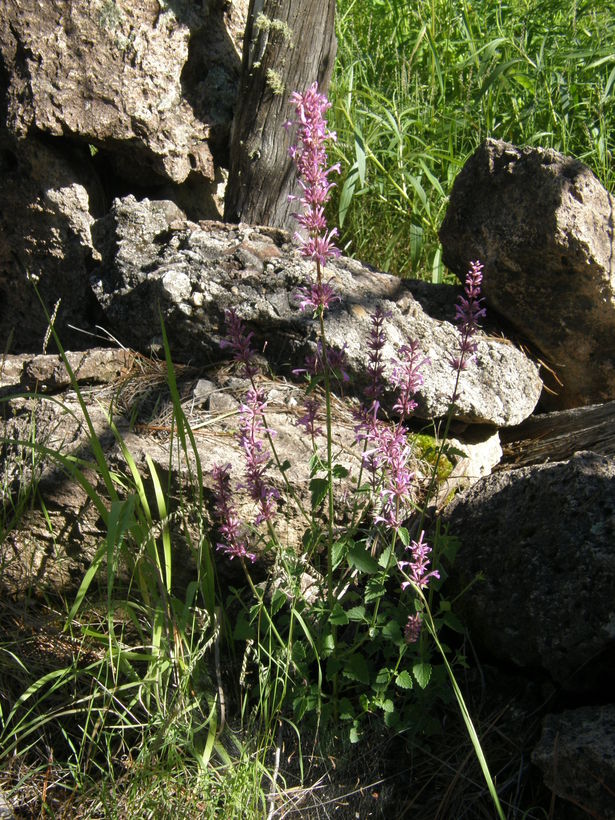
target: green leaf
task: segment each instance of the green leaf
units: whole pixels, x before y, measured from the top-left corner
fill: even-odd
[[[361,738],[361,733],[360,733],[357,725],[356,724],[351,727],[349,734],[350,743],[354,744],[359,742]]]
[[[368,665],[364,656],[358,652],[348,657],[344,666],[342,674],[349,679],[358,681],[364,684],[368,684],[370,678]]]
[[[420,662],[413,665],[413,673],[417,682],[422,689],[425,689],[431,679],[432,668],[431,664],[426,662]]]
[[[364,545],[359,543],[360,544],[354,544],[348,553],[348,561],[351,567],[354,567],[366,574],[373,574],[378,572],[378,563],[368,552]]]
[[[378,565],[383,569],[389,569],[396,565],[393,554],[393,546],[391,545],[383,550],[378,559]]]
[[[326,657],[334,651],[335,647],[335,642],[332,633],[328,633],[322,637],[321,649],[320,653],[321,657]]]
[[[288,602],[288,599],[285,593],[278,587],[274,592],[272,596],[271,603],[270,607],[272,615],[276,614],[284,604]]]
[[[358,128],[356,128],[354,134],[355,151],[356,161],[356,165],[358,172],[360,181],[362,186],[365,186],[366,170],[366,154],[363,136]]]
[[[365,606],[361,605],[359,606],[351,607],[346,613],[350,621],[361,621],[365,620],[365,615],[366,611]]]
[[[410,543],[410,536],[408,531],[406,527],[401,527],[397,530],[397,534],[404,547],[408,547]]]
[[[332,473],[333,477],[337,479],[341,479],[346,478],[349,474],[348,469],[342,465],[338,464],[334,464],[332,468]]]
[[[348,546],[348,541],[337,541],[333,543],[331,552],[332,562],[332,568],[335,570],[339,565],[345,557]]]
[[[390,671],[386,668],[382,668],[378,673],[375,680],[372,685],[372,689],[376,692],[384,692],[388,687],[390,680]]]
[[[328,658],[326,666],[325,675],[326,679],[330,681],[334,680],[337,675],[342,667],[342,662],[337,658],[332,656]]]
[[[402,670],[397,676],[395,682],[396,686],[403,689],[413,689],[413,680],[411,674],[406,670]]]
[[[368,580],[364,597],[365,603],[371,603],[382,598],[384,591],[384,582],[382,577],[373,577]]]
[[[393,713],[395,710],[394,704],[392,700],[390,699],[385,699],[381,705],[382,710],[386,713]]]
[[[351,702],[348,698],[344,697],[340,699],[338,706],[338,715],[341,720],[345,720],[354,719],[354,710]]]
[[[310,482],[311,501],[312,509],[316,510],[320,505],[327,494],[328,490],[328,480],[324,478],[313,478]]]
[[[349,170],[341,190],[338,211],[338,222],[340,230],[343,227],[347,213],[353,198],[359,174],[356,164]]]
[[[338,626],[342,626],[348,624],[349,620],[348,616],[339,602],[336,602],[331,613],[329,617],[329,622],[333,625]]]

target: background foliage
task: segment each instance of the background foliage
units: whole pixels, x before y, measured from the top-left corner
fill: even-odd
[[[615,132],[615,12],[610,4],[567,0],[373,0],[338,0],[338,57],[331,93],[334,104],[329,121],[338,134],[342,173],[335,200],[345,252],[401,276],[441,279],[443,275],[437,231],[444,215],[452,182],[469,156],[486,137],[502,138],[515,144],[549,147],[584,160],[609,190],[615,189],[613,154]]]

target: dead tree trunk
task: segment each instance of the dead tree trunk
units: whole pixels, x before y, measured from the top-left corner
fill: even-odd
[[[296,191],[295,174],[288,153],[291,137],[282,126],[292,113],[288,98],[293,91],[304,91],[316,80],[321,90],[326,92],[332,71],[336,48],[334,24],[335,0],[251,0],[245,36],[241,83],[231,137],[230,170],[225,199],[225,220],[232,222],[243,222],[293,229],[294,223],[291,215],[298,207],[288,202],[288,195]]]

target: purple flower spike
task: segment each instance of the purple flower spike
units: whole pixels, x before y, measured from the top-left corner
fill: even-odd
[[[479,320],[486,316],[486,309],[480,305],[486,300],[480,296],[483,276],[483,265],[478,261],[470,262],[470,268],[467,274],[464,288],[465,296],[460,295],[456,307],[455,321],[458,325],[461,336],[458,353],[449,357],[449,362],[455,371],[465,370],[470,362],[474,360],[477,349],[477,345],[473,338],[479,326]]]
[[[231,560],[236,557],[254,562],[256,558],[255,554],[248,551],[246,545],[242,527],[237,513],[232,504],[232,493],[230,476],[231,464],[223,465],[215,465],[212,470],[212,476],[214,480],[214,510],[218,523],[219,533],[224,540],[217,544],[216,548],[226,553]]]
[[[254,352],[251,346],[252,339],[254,335],[253,332],[246,333],[244,326],[241,320],[237,315],[234,309],[227,309],[225,312],[228,336],[220,341],[220,348],[230,348],[233,352],[233,360],[240,363],[244,366],[244,374],[246,378],[251,378],[259,371],[254,361]]]
[[[380,399],[384,391],[384,374],[383,349],[386,341],[386,337],[383,325],[386,318],[390,317],[391,313],[378,306],[371,317],[371,324],[370,339],[368,343],[369,353],[367,369],[369,378],[369,383],[364,392],[366,397],[373,402]]]
[[[404,639],[407,644],[413,644],[417,642],[420,636],[422,625],[422,618],[419,612],[414,615],[409,617],[404,630]]]
[[[428,571],[429,565],[429,559],[428,557],[431,552],[431,547],[424,540],[424,532],[422,531],[418,541],[413,541],[406,549],[410,551],[411,555],[411,561],[398,561],[398,568],[407,575],[409,579],[401,584],[402,591],[413,584],[422,589],[426,589],[429,583],[432,578],[439,579],[440,576],[437,570]]]
[[[391,375],[391,380],[398,390],[398,399],[393,408],[403,418],[410,416],[418,404],[412,399],[425,380],[419,369],[430,360],[422,356],[417,342],[411,341],[409,345],[404,345],[399,348],[398,354],[400,358],[394,365]]]
[[[274,435],[274,431],[267,429],[264,422],[264,411],[266,404],[262,391],[251,388],[248,392],[245,404],[241,406],[240,411],[241,420],[239,442],[244,452],[246,481],[245,486],[251,497],[259,506],[259,512],[255,521],[257,525],[264,521],[271,521],[277,509],[275,502],[279,499],[279,492],[265,481],[265,473],[271,457],[263,439],[266,434]]]
[[[303,195],[299,198],[304,212],[295,216],[307,235],[295,234],[302,255],[315,261],[319,267],[326,265],[327,261],[341,254],[333,242],[338,233],[336,228],[328,231],[324,209],[334,185],[328,178],[331,173],[341,171],[338,164],[328,167],[326,146],[327,142],[336,140],[336,135],[328,129],[324,115],[331,105],[326,96],[319,93],[318,86],[315,82],[304,94],[292,93],[290,100],[295,109],[295,121],[287,123],[287,127],[297,125],[296,143],[290,149],[290,154],[295,163]],[[324,309],[327,305],[318,303]]]

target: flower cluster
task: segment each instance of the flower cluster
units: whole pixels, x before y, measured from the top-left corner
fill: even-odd
[[[300,245],[300,251],[303,256],[314,260],[323,267],[329,259],[340,255],[340,250],[334,245],[334,240],[338,233],[336,227],[328,232],[324,208],[334,184],[327,179],[332,172],[340,172],[339,163],[327,168],[327,158],[326,145],[328,141],[337,139],[335,133],[328,130],[324,113],[332,106],[326,96],[319,92],[317,82],[303,93],[293,92],[290,100],[295,109],[296,120],[286,123],[286,127],[297,126],[296,143],[289,149],[296,166],[303,195],[300,199],[304,212],[295,216],[297,220],[307,233],[305,238],[298,232],[295,236]]]
[[[431,552],[431,548],[428,543],[424,541],[424,532],[422,531],[418,541],[413,540],[406,549],[410,551],[411,557],[410,561],[398,561],[398,567],[406,576],[408,580],[404,581],[401,586],[404,591],[409,586],[414,585],[422,589],[426,589],[429,583],[432,578],[439,579],[440,576],[438,570],[428,570],[429,566],[429,559],[428,557]]]
[[[257,502],[260,509],[254,524],[271,521],[276,511],[276,502],[279,497],[279,492],[268,484],[264,477],[271,456],[263,438],[268,432],[272,436],[274,432],[265,427],[264,416],[264,411],[266,404],[262,391],[252,388],[248,392],[245,403],[240,408],[240,423],[239,442],[244,452],[246,481],[245,486],[253,500]]]
[[[223,540],[217,544],[217,549],[226,553],[231,560],[236,557],[254,562],[256,558],[255,554],[248,552],[243,530],[237,513],[232,504],[232,494],[230,474],[232,465],[228,464],[223,466],[215,465],[212,470],[212,475],[214,482],[214,511],[218,524],[219,533]]]
[[[420,369],[424,364],[428,363],[428,359],[422,356],[417,342],[412,341],[407,345],[402,345],[397,353],[401,358],[394,364],[391,375],[391,380],[398,390],[398,397],[393,409],[398,412],[402,419],[409,417],[417,406],[414,396],[420,387],[425,382]]]
[[[298,299],[300,308],[303,311],[310,309],[314,312],[320,310],[327,310],[333,301],[340,301],[340,297],[335,292],[328,282],[319,281],[308,286],[298,288],[296,292],[296,298]]]
[[[317,377],[323,374],[326,368],[337,377],[346,383],[351,381],[347,371],[346,354],[346,343],[340,350],[327,345],[325,357],[323,345],[320,340],[317,344],[315,352],[308,354],[305,359],[305,367],[292,370],[294,376],[305,374],[308,378],[313,377]]]
[[[372,487],[379,492],[380,504],[373,521],[393,530],[399,530],[407,516],[414,500],[415,474],[409,467],[412,451],[403,422],[417,406],[413,396],[424,381],[420,369],[427,360],[421,356],[418,344],[413,341],[398,348],[399,359],[394,362],[390,379],[397,389],[397,399],[394,409],[400,414],[400,420],[393,426],[379,419],[380,397],[384,391],[384,365],[382,353],[385,342],[383,323],[387,314],[379,307],[372,316],[372,326],[370,334],[368,372],[370,380],[364,395],[371,400],[370,408],[364,405],[356,416],[355,441],[364,443],[363,466],[371,477]]]
[[[470,262],[470,268],[467,274],[464,288],[465,296],[460,296],[457,303],[455,319],[461,335],[460,343],[458,352],[449,358],[449,362],[454,370],[459,372],[466,369],[469,363],[475,359],[477,347],[474,337],[479,325],[478,321],[486,316],[486,309],[480,305],[485,301],[480,295],[481,291],[483,265],[478,261]]]
[[[246,333],[243,324],[233,308],[225,310],[225,317],[227,328],[227,337],[220,341],[220,347],[224,349],[229,347],[233,352],[233,360],[243,365],[243,375],[247,378],[251,378],[256,375],[257,367],[254,361],[254,352],[251,346],[253,336],[253,332]]]
[[[316,398],[308,396],[304,402],[304,412],[302,416],[297,419],[297,424],[304,428],[305,432],[313,438],[323,433],[322,428],[317,424],[318,416],[321,407],[321,403]]]
[[[404,639],[407,644],[413,644],[417,642],[420,636],[422,625],[422,615],[418,612],[413,615],[409,616],[404,631]]]
[[[279,497],[278,491],[267,483],[265,475],[270,458],[270,453],[264,441],[266,435],[274,436],[274,432],[266,427],[264,417],[266,402],[262,391],[253,386],[247,393],[245,402],[240,406],[240,425],[238,439],[244,454],[245,466],[245,482],[243,486],[258,505],[259,510],[254,525],[270,521],[276,511],[276,502]],[[231,558],[238,557],[254,561],[256,556],[247,550],[245,534],[232,503],[231,464],[214,466],[212,473],[214,484],[214,511],[223,541],[217,544],[217,548],[227,553]],[[230,309],[225,312],[229,335],[219,344],[224,348],[230,348],[233,352],[233,359],[244,366],[244,375],[252,380],[258,369],[253,361],[254,353],[251,347],[252,333],[247,333],[241,321],[234,310]]]
[[[407,517],[412,503],[415,487],[415,474],[409,467],[411,450],[404,427],[400,423],[393,427],[380,421],[376,427],[375,448],[372,463],[379,469],[383,477],[383,482],[380,492],[381,510],[374,518],[375,523],[381,523],[388,529],[396,530],[403,526],[404,521]]]

